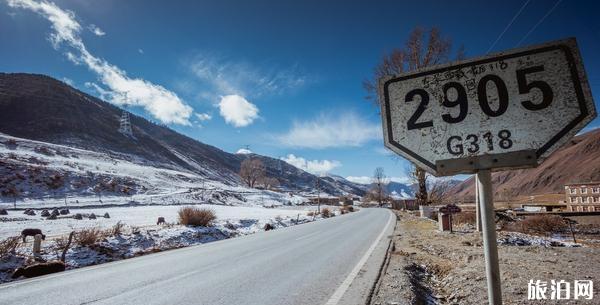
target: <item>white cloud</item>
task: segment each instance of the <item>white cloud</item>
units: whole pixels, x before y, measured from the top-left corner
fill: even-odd
[[[237,154],[253,154],[253,152],[251,150],[243,148],[239,149],[236,153]]]
[[[347,179],[348,181],[360,184],[370,184],[373,180],[373,178],[372,177],[364,176],[350,176],[346,177],[346,181]]]
[[[310,121],[302,122],[295,121],[292,127],[287,133],[275,136],[276,140],[282,145],[290,147],[299,147],[317,149],[337,147],[357,147],[362,145],[369,141],[381,138],[382,134],[380,125],[366,121],[355,114],[350,112],[335,114],[321,114],[317,118]]]
[[[72,79],[65,77],[64,78],[63,76],[62,81],[70,86],[74,86],[74,83]]]
[[[98,36],[103,36],[107,34],[101,29],[95,25],[94,24],[90,24],[90,26],[88,28],[91,32]]]
[[[213,116],[207,113],[195,113],[195,117],[196,116],[198,120],[203,121],[211,120]]]
[[[347,179],[346,180],[356,183],[361,184],[369,184],[373,182],[373,177],[367,176],[349,176],[345,178]],[[404,184],[410,184],[412,183],[409,177],[386,177],[386,180]]]
[[[293,154],[290,154],[286,157],[281,159],[286,162],[294,166],[310,173],[317,174],[322,174],[327,173],[336,168],[342,165],[339,161],[333,160],[307,160],[301,157],[298,157]]]
[[[247,101],[244,97],[237,95],[228,95],[222,97],[219,103],[220,115],[224,118],[226,122],[236,127],[243,127],[247,126],[253,122],[258,116],[259,111],[257,107],[253,104]]]
[[[64,44],[69,50],[65,53],[68,59],[77,64],[84,64],[92,71],[96,73],[100,81],[108,88],[104,89],[94,83],[92,87],[97,88],[102,98],[107,99],[111,102],[120,105],[130,105],[141,106],[152,115],[163,123],[172,123],[186,125],[190,125],[189,118],[193,112],[192,108],[184,103],[175,93],[143,79],[127,77],[126,72],[102,59],[94,56],[88,51],[79,35],[81,31],[81,26],[77,21],[73,12],[59,8],[56,4],[50,2],[29,0],[7,0],[10,7],[28,9],[46,18],[51,24],[53,30],[49,38],[55,49]]]
[[[394,182],[406,184],[412,184],[413,182],[409,177],[403,176],[405,177],[388,177],[389,180]]]
[[[281,94],[288,90],[297,88],[305,84],[306,80],[305,76],[299,72],[296,66],[285,69],[279,69],[275,68],[269,69],[260,68],[246,62],[235,62],[222,57],[205,54],[197,54],[192,58],[184,61],[185,66],[189,68],[193,75],[208,85],[208,88],[203,88],[208,93],[203,93],[204,96],[213,96],[239,94],[237,95],[258,97],[267,94]]]

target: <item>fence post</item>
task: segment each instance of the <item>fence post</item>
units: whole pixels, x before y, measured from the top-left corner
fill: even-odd
[[[40,234],[36,234],[34,237],[33,248],[32,253],[33,251],[34,256],[39,256],[40,254],[41,247],[42,235]]]

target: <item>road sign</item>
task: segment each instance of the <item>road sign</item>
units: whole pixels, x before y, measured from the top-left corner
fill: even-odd
[[[454,204],[449,204],[445,206],[439,208],[439,212],[446,214],[450,214],[459,213],[462,211],[461,208]]]
[[[451,175],[461,173],[474,173],[481,169],[501,169],[534,167],[572,137],[596,116],[596,111],[575,38],[540,45],[513,50],[479,58],[421,69],[405,74],[381,79],[379,89],[385,144],[388,148],[413,162],[427,171],[437,176]]]

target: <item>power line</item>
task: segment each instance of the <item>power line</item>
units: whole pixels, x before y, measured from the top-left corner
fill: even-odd
[[[542,17],[522,39],[518,42],[517,46],[520,46],[522,42],[524,42],[533,31],[547,18],[562,1],[563,0],[558,0],[550,10]]]
[[[510,27],[514,22],[520,15],[525,8],[531,0],[527,0],[521,7],[513,17],[504,29],[493,43],[486,52],[487,55],[494,47],[503,36]]]

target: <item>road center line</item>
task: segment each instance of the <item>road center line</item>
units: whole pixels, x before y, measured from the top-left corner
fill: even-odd
[[[355,266],[350,273],[330,298],[324,305],[337,305],[347,290],[358,274],[361,269],[377,246],[387,230],[393,218],[393,214],[390,214],[388,221],[379,235],[367,251],[360,260]]]

